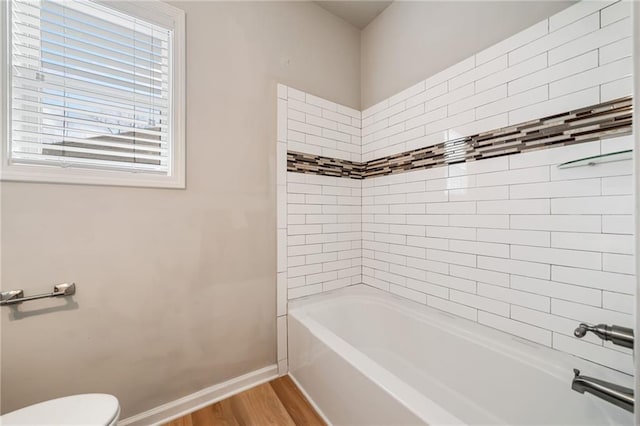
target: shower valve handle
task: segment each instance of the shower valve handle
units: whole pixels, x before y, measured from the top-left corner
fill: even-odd
[[[574,331],[574,335],[578,338],[583,338],[589,331],[606,341],[610,341],[614,344],[628,348],[633,348],[634,342],[634,333],[633,329],[614,325],[599,324],[595,325],[590,325],[582,322]]]

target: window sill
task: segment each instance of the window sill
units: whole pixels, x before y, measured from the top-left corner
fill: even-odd
[[[0,174],[0,182],[16,182],[49,183],[63,184],[137,187],[167,189],[186,189],[185,175],[167,176],[146,174],[131,172],[69,168],[48,167],[48,166],[13,165],[4,167]]]

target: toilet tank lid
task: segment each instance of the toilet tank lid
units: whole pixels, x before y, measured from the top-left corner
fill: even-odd
[[[79,394],[46,401],[11,412],[0,417],[0,425],[4,426],[21,425],[37,425],[48,424],[71,425],[102,426],[109,425],[119,414],[120,408],[116,397],[106,394]]]

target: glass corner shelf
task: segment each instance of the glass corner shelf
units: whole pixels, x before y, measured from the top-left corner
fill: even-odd
[[[562,163],[557,166],[560,169],[587,166],[594,166],[598,164],[604,163],[621,161],[630,160],[634,157],[632,157],[633,150],[628,150],[619,151],[600,155],[599,155],[582,158]]]

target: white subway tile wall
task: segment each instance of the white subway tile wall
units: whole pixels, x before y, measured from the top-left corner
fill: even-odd
[[[287,230],[287,286],[289,299],[334,289],[362,282],[361,269],[362,252],[361,215],[361,181],[352,179],[297,173],[288,173]]]
[[[331,102],[286,86],[278,85],[278,135],[277,172],[282,181],[278,183],[278,221],[279,227],[278,246],[279,271],[286,283],[279,288],[288,296],[278,295],[278,300],[293,299],[362,282],[361,187],[360,180],[317,175],[287,172],[286,150],[360,162],[360,143],[361,115],[359,111]]]
[[[278,86],[278,315],[286,315],[286,300],[310,294],[360,282],[630,374],[634,373],[631,353],[591,336],[578,341],[571,332],[582,321],[632,326],[632,307],[634,303],[632,169],[630,161],[559,170],[559,162],[632,148],[632,136],[628,136],[362,180],[286,173],[286,149],[356,161],[367,161],[520,122],[631,95],[631,30],[629,1],[589,1],[575,5],[361,112],[282,86]]]
[[[279,115],[279,127],[284,129],[284,123],[286,122],[287,136],[282,140],[287,143],[288,150],[359,162],[361,161],[361,112],[314,96],[289,87],[282,89],[283,95],[286,89],[286,98],[282,98],[287,110],[287,114],[284,118]]]
[[[367,109],[362,112],[362,160],[366,161],[534,119],[614,99],[631,94],[631,42],[630,1],[599,1],[581,2]]]
[[[466,176],[462,164],[440,168],[446,177],[417,177],[420,171],[362,180],[363,281],[367,284],[482,323],[545,345],[585,356],[585,344],[566,345],[579,321],[614,323],[631,327],[634,296],[631,179],[630,161],[592,167],[558,170],[555,164],[538,165],[549,162],[537,152],[505,156],[506,161],[484,161],[467,164]],[[597,362],[628,373],[633,372],[631,355],[590,339],[588,345],[597,345]],[[627,136],[595,143],[597,152],[606,144],[631,147],[632,138]],[[566,157],[562,150],[575,151],[574,147],[553,148],[561,162]],[[425,188],[442,188],[436,197],[427,197]]]

